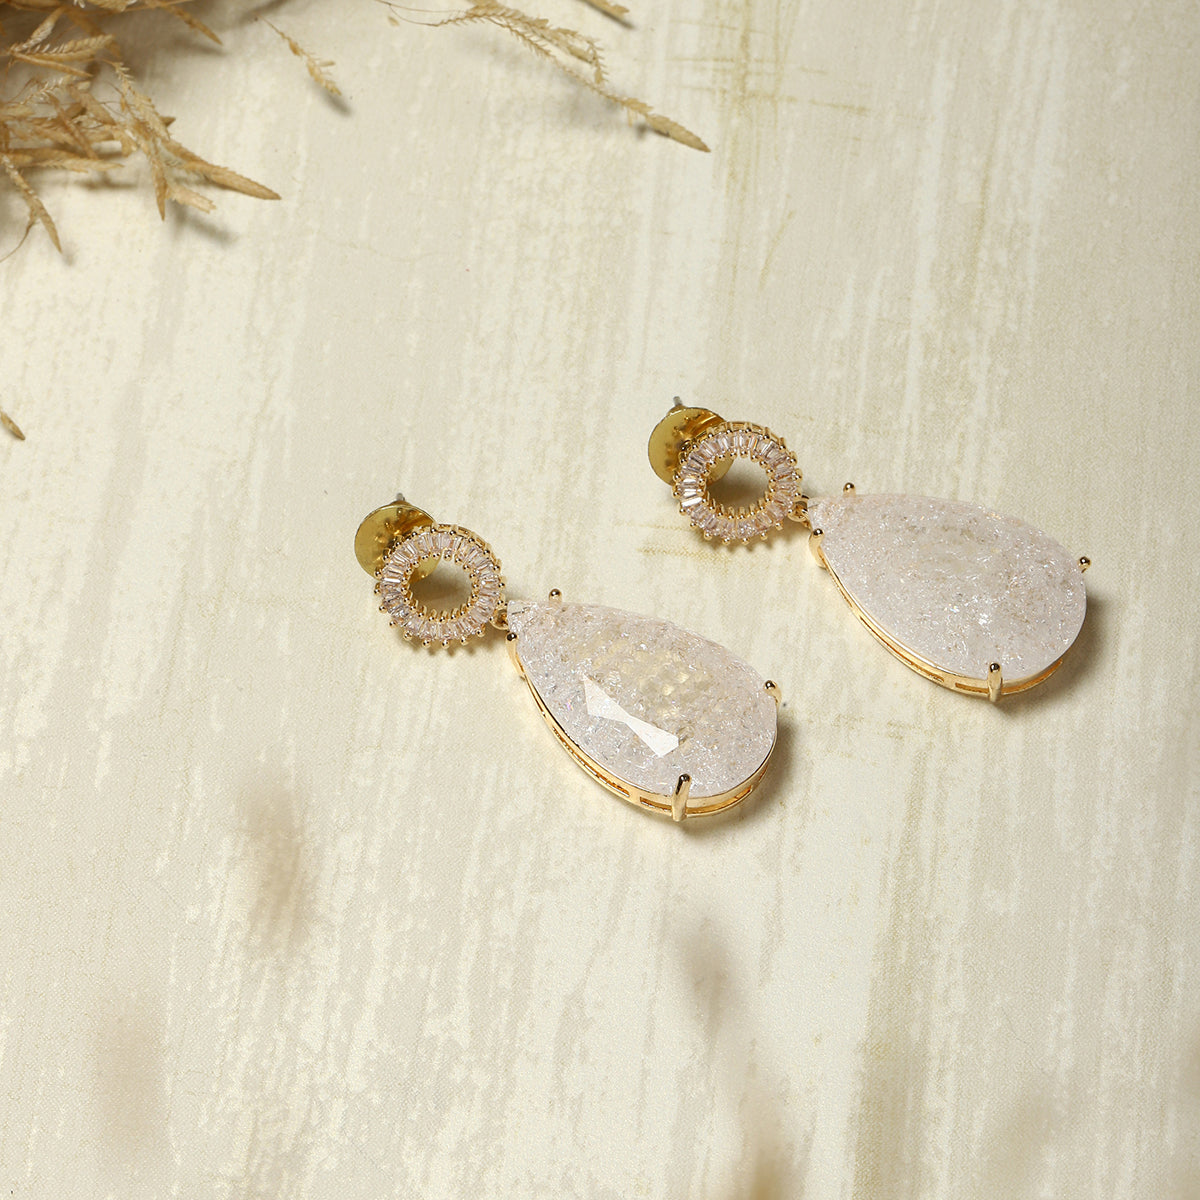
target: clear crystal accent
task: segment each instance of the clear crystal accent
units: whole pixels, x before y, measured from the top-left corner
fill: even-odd
[[[669,797],[682,773],[692,776],[691,798],[702,799],[727,793],[749,780],[770,755],[776,737],[776,705],[756,671],[725,648],[666,621],[601,606],[509,601],[508,625],[517,636],[516,650],[530,684],[571,741],[598,765],[621,781],[656,796]]]
[[[456,526],[421,526],[389,550],[380,573],[379,590],[383,608],[406,636],[426,644],[460,642],[479,635],[494,616],[502,598],[504,582],[500,572],[500,564],[488,546],[471,533]],[[456,611],[437,614],[429,612],[413,595],[411,585],[418,566],[428,557],[457,564],[467,575],[472,590],[469,600]]]
[[[726,543],[737,540],[747,542],[777,527],[792,510],[801,496],[801,477],[794,458],[783,442],[764,428],[743,423],[725,423],[698,437],[688,448],[675,475],[674,488],[682,512],[706,537],[719,539]],[[748,508],[732,509],[720,504],[709,495],[709,475],[716,463],[729,458],[745,458],[757,463],[767,475],[767,486],[763,498]]]
[[[1077,560],[1052,538],[1024,522],[972,504],[914,496],[870,495],[818,499],[809,504],[809,520],[823,531],[821,549],[827,563],[848,595],[890,638],[940,670],[983,682],[990,662],[1000,662],[1005,685],[1037,677],[1061,658],[1080,631],[1087,606],[1083,579]]]

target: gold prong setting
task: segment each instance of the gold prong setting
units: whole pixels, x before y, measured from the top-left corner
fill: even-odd
[[[822,569],[828,570],[828,565],[823,554],[822,545],[824,537],[823,529],[816,527],[810,529],[809,546],[814,559]]]
[[[726,544],[736,541],[744,543],[766,536],[772,529],[782,528],[783,521],[794,515],[802,495],[802,477],[795,457],[781,440],[764,427],[742,422],[725,422],[697,436],[685,449],[674,478],[674,491],[680,503],[680,510],[707,539],[716,539]],[[767,475],[767,485],[762,499],[748,507],[729,507],[714,499],[709,489],[711,480],[721,464],[739,458],[754,461]]]
[[[390,548],[379,576],[378,589],[382,599],[381,609],[389,614],[392,624],[400,628],[406,639],[418,640],[426,646],[437,644],[447,647],[454,641],[464,645],[470,638],[481,635],[500,610],[504,599],[504,583],[499,561],[489,546],[469,530],[453,525],[430,525],[417,530]],[[430,559],[453,563],[465,573],[470,586],[470,597],[451,611],[434,611],[419,601],[412,592],[412,582],[421,572],[421,564]]]
[[[679,823],[683,822],[687,816],[687,802],[691,787],[692,780],[690,775],[685,773],[679,776],[673,792],[671,803],[671,815],[674,822]]]

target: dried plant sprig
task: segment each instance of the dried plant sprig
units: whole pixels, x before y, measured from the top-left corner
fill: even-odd
[[[211,212],[212,202],[183,186],[179,179],[181,175],[196,177],[220,187],[263,199],[279,199],[274,191],[228,169],[208,162],[188,150],[169,135],[166,121],[158,112],[149,97],[136,88],[127,70],[115,63],[113,69],[119,85],[121,110],[129,117],[126,127],[131,138],[148,160],[153,174],[157,204],[161,215],[165,215],[166,199]]]
[[[607,15],[624,23],[627,22],[630,10],[620,4],[612,3],[608,0],[584,0],[588,4]]]
[[[0,409],[0,424],[13,436],[18,440],[25,441],[25,435],[12,418],[4,411]]]
[[[8,155],[0,154],[0,164],[9,180],[25,202],[29,213],[30,221],[41,224],[46,231],[54,247],[61,252],[61,242],[55,225],[48,211],[36,193],[20,173],[16,166]]]
[[[327,71],[336,64],[328,60],[318,59],[282,30],[266,19],[262,18],[264,23],[284,41],[293,54],[303,60],[311,78],[330,94],[336,97],[342,97],[342,92]]]
[[[216,34],[184,7],[192,0],[0,0],[0,66],[9,77],[15,69],[27,77],[15,96],[0,97],[0,184],[7,183],[24,201],[31,224],[41,225],[57,249],[62,247],[54,222],[25,172],[45,168],[93,173],[111,170],[123,159],[139,154],[148,162],[159,213],[164,216],[167,200],[208,212],[214,204],[190,185],[196,180],[266,199],[279,198],[273,190],[195,155],[168,133],[170,123],[134,82],[115,37],[101,27],[106,18],[120,14],[162,12],[179,20],[198,33],[219,43]]]
[[[536,54],[551,61],[558,69],[584,87],[623,109],[630,118],[642,121],[650,129],[691,148],[706,152],[710,149],[698,136],[679,123],[656,112],[646,102],[619,93],[608,82],[599,45],[594,39],[576,31],[552,25],[544,18],[537,18],[494,0],[473,0],[469,8],[428,23],[435,27],[476,23],[490,24],[508,33]],[[402,8],[396,0],[380,0],[393,11]],[[579,63],[584,64],[589,70],[580,70]]]
[[[162,115],[131,74],[116,36],[105,26],[110,18],[162,12],[219,45],[220,37],[190,10],[195,0],[0,0],[0,188],[7,186],[26,206],[29,230],[39,225],[59,250],[62,245],[54,221],[35,188],[31,173],[51,169],[93,174],[110,171],[136,155],[146,161],[160,215],[169,201],[210,212],[213,202],[195,189],[196,181],[266,199],[279,198],[273,190],[197,156],[169,134],[171,120]],[[639,99],[621,94],[609,83],[599,44],[594,39],[493,0],[474,0],[467,9],[431,23],[448,25],[482,22],[502,29],[576,81],[657,132],[698,150],[709,149],[699,137]],[[332,64],[313,55],[272,23],[265,22],[305,64],[314,81],[336,98],[342,94],[327,70]],[[629,10],[615,0],[584,0],[617,20],[626,20]],[[397,13],[404,7],[398,0],[380,0]]]

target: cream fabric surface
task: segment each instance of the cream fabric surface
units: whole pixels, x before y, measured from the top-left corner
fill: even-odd
[[[0,441],[0,1197],[260,1197],[1171,1198],[1200,1196],[1200,744],[1195,703],[1200,225],[1200,17],[1192,0],[1132,6],[1064,0],[683,0],[637,9],[628,29],[564,0],[536,11],[602,38],[614,81],[704,136],[708,156],[641,132],[495,31],[390,25],[380,5],[273,7],[270,17],[335,67],[348,101],[331,105],[263,25],[227,20],[220,55],[171,29],[139,51],[143,76],[187,145],[280,190],[277,205],[221,194],[216,216],[158,219],[144,190],[42,184],[68,253],[35,232],[2,271],[3,397],[29,439]],[[400,489],[439,518],[476,529],[501,555],[512,595],[577,599],[659,614],[721,642],[782,685],[781,746],[765,784],[730,820],[673,827],[602,792],[554,744],[497,639],[454,654],[420,652],[389,632],[351,550],[358,519]],[[1064,668],[1040,690],[993,707],[921,680],[876,645],[811,559],[801,531],[746,550],[708,547],[685,526],[646,461],[645,438],[674,395],[775,429],[798,453],[810,491],[909,492],[989,503],[1092,557],[1088,621]]]

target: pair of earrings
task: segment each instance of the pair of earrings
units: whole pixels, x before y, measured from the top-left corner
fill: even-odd
[[[491,548],[468,529],[442,524],[399,497],[365,517],[355,538],[356,557],[375,580],[381,606],[407,639],[445,646],[483,635],[490,626],[504,631],[513,662],[558,741],[592,777],[625,800],[679,820],[720,811],[741,802],[763,776],[776,743],[779,688],[726,649],[667,621],[596,605],[567,604],[556,589],[545,602],[506,600],[500,564]],[[866,627],[906,665],[948,688],[997,700],[1040,683],[1058,667],[1082,626],[1086,603],[1082,577],[1090,560],[1073,558],[1053,539],[1022,522],[970,504],[909,496],[862,496],[848,483],[840,496],[811,500],[802,492],[800,467],[782,440],[758,425],[726,421],[708,409],[683,407],[677,402],[651,435],[648,451],[653,470],[674,489],[681,511],[705,537],[729,543],[766,537],[790,518],[808,527],[813,554]],[[418,599],[412,585],[442,562],[459,566],[469,585],[469,597],[452,610],[435,611]],[[767,476],[763,494],[750,506],[732,507],[713,497],[711,486],[737,458],[755,462]]]

